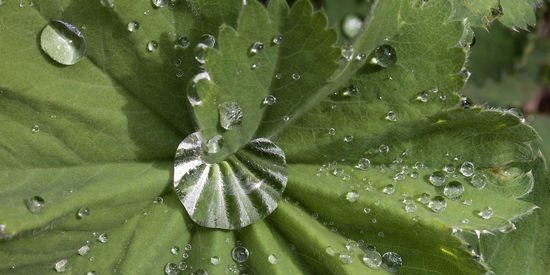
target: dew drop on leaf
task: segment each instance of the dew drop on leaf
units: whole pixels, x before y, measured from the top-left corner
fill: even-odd
[[[189,47],[191,43],[189,39],[186,37],[179,37],[176,41],[174,48],[179,49],[177,48],[185,49]]]
[[[243,113],[241,107],[235,102],[225,102],[218,105],[219,117],[220,125],[223,129],[228,130],[234,129],[241,124],[243,117]]]
[[[179,253],[180,249],[178,246],[174,245],[170,248],[170,253],[173,255],[177,255]]]
[[[377,47],[374,51],[372,55],[372,57],[370,61],[371,63],[385,68],[389,67],[395,64],[397,60],[396,52],[394,48],[389,45],[385,44]]]
[[[279,259],[275,256],[277,255],[271,254],[270,254],[267,259],[268,259],[268,262],[273,265],[276,264],[277,264],[278,260]]]
[[[205,56],[204,56],[206,48],[210,48],[214,47],[216,41],[215,37],[210,34],[203,34],[201,37],[201,42],[197,44],[197,45],[195,49],[195,60],[201,64],[205,64]]]
[[[346,200],[348,200],[350,202],[354,202],[358,200],[359,196],[359,194],[357,192],[351,191],[346,194]]]
[[[354,47],[350,45],[346,46],[344,46],[341,50],[341,55],[346,61],[350,61],[353,59],[354,53]]]
[[[404,207],[405,211],[405,212],[410,213],[416,212],[417,208],[417,205],[413,202],[409,203],[406,203]]]
[[[97,239],[98,241],[102,243],[106,243],[108,240],[108,235],[105,233],[103,233],[99,235]]]
[[[440,196],[434,196],[434,197],[430,199],[428,203],[428,207],[433,211],[436,212],[440,212],[444,210],[446,208],[447,204],[447,203],[444,197]]]
[[[443,192],[446,197],[453,200],[456,200],[461,198],[463,193],[464,193],[464,187],[461,182],[456,181],[452,181],[445,185]]]
[[[218,265],[220,262],[220,258],[218,256],[214,256],[210,258],[210,263],[213,265]]]
[[[140,26],[139,22],[138,22],[134,20],[130,21],[127,25],[127,28],[129,32],[133,32],[137,31],[140,27]]]
[[[217,153],[222,149],[224,142],[223,136],[219,135],[215,135],[213,138],[209,139],[206,143],[206,152],[209,154],[213,154]]]
[[[39,213],[43,211],[45,207],[45,200],[40,196],[34,196],[24,201],[27,208],[31,213],[35,214]]]
[[[180,269],[179,271],[177,264],[176,264],[172,262],[168,262],[165,266],[164,269],[164,273],[167,275],[174,275],[179,274]]]
[[[187,92],[187,96],[188,100],[192,106],[195,106],[203,104],[202,103],[197,91],[197,86],[199,82],[204,81],[208,82],[212,79],[210,79],[210,75],[206,72],[201,72],[194,76],[188,87]]]
[[[100,4],[105,7],[109,8],[113,8],[114,6],[114,0],[100,0]]]
[[[383,268],[390,272],[395,273],[399,270],[402,265],[402,259],[400,255],[398,253],[394,252],[387,252],[382,255],[382,264],[381,264]]]
[[[42,51],[46,54],[53,60],[60,64],[67,65],[72,65],[76,63],[85,55],[86,49],[86,42],[83,35],[77,28],[70,24],[59,20],[53,21],[46,25],[43,29],[40,36],[40,44]]]
[[[251,66],[251,69],[254,70],[259,68],[260,66],[260,64],[256,62],[257,63],[253,63]]]
[[[185,261],[180,261],[182,262],[179,262],[177,266],[178,270],[183,271],[187,269],[187,263],[183,262]]]
[[[385,119],[392,122],[396,122],[397,121],[397,117],[395,113],[396,112],[389,110],[386,114]]]
[[[163,204],[164,200],[163,197],[156,197],[153,201],[154,204]]]
[[[279,45],[281,44],[283,40],[283,36],[279,34],[278,34],[274,36],[273,35],[272,42],[271,40],[272,45]]]
[[[390,195],[394,193],[395,191],[395,186],[393,184],[389,184],[385,186],[382,191],[386,194]]]
[[[485,219],[489,219],[493,216],[494,212],[492,208],[490,207],[486,207],[486,208],[479,212],[478,214],[481,218]]]
[[[78,219],[82,219],[89,216],[90,215],[90,211],[88,207],[82,207],[78,209],[77,213],[77,217]]]
[[[151,2],[154,7],[159,8],[165,7],[168,3],[168,0],[152,0]]]
[[[68,264],[68,260],[66,259],[61,259],[55,263],[54,268],[56,272],[65,272],[67,270]]]
[[[423,91],[421,92],[420,92],[416,98],[419,101],[423,103],[425,103],[429,101],[430,93],[427,91]]]
[[[363,24],[363,20],[361,16],[357,14],[349,14],[344,17],[344,18],[342,22],[342,31],[348,38],[352,38],[356,36],[360,33]]]
[[[82,256],[86,255],[91,249],[89,245],[87,245],[87,244],[83,246],[78,249],[78,254]]]
[[[440,171],[435,171],[429,176],[429,180],[431,184],[437,187],[443,185],[443,184],[445,181],[445,175]]]
[[[468,161],[462,164],[460,168],[460,172],[463,176],[468,177],[472,176],[474,173],[475,167],[473,163]]]
[[[367,250],[363,256],[362,259],[363,263],[367,266],[372,269],[376,269],[379,268],[382,263],[382,257],[380,253],[378,251],[374,250]]]
[[[345,253],[339,255],[339,257],[340,261],[344,264],[351,264],[353,262],[353,258],[348,254],[343,254]]]
[[[33,133],[37,133],[41,130],[40,129],[39,125],[34,125],[31,129],[31,130]]]
[[[471,184],[476,188],[480,189],[484,188],[487,183],[487,176],[484,174],[474,174],[471,179]]]
[[[293,73],[292,75],[292,79],[295,80],[299,80],[301,78],[300,74],[296,73]]]
[[[253,56],[261,52],[264,48],[264,44],[262,42],[256,41],[258,42],[255,42],[250,46],[248,50],[248,54],[249,56]]]
[[[356,166],[355,167],[362,170],[365,170],[371,167],[371,163],[369,159],[367,158],[361,158],[358,162]]]
[[[152,40],[147,43],[146,48],[148,52],[153,52],[157,50],[159,45],[158,46],[158,42],[154,40]]]
[[[272,106],[276,103],[277,99],[276,97],[272,95],[269,95],[267,96],[263,99],[262,104],[268,106]]]
[[[241,246],[237,246],[233,248],[231,252],[232,258],[235,262],[239,263],[243,263],[247,261],[250,253],[246,247]]]
[[[516,227],[514,223],[510,221],[507,221],[506,224],[499,228],[499,231],[502,233],[508,233],[513,231],[516,230]]]

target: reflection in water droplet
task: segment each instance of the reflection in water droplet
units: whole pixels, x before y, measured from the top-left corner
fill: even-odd
[[[45,207],[45,200],[40,196],[34,196],[24,201],[27,208],[31,213],[35,214],[39,213],[43,211]]]
[[[464,193],[464,187],[461,182],[456,181],[452,181],[447,184],[446,185],[443,192],[446,197],[453,200],[459,199],[461,198],[463,193]]]
[[[146,48],[148,52],[153,52],[157,50],[159,45],[158,46],[158,42],[154,40],[152,40],[148,42]]]
[[[238,263],[243,263],[247,261],[249,256],[249,252],[247,248],[241,246],[237,246],[232,249],[231,254],[234,261]]]
[[[444,210],[446,208],[447,204],[447,203],[444,197],[440,196],[434,196],[433,199],[432,197],[428,203],[428,207],[433,211],[436,212],[440,212]]]
[[[224,160],[213,163],[204,160],[203,140],[198,131],[185,138],[178,147],[175,158],[174,177],[174,186],[177,195],[193,221],[202,226],[223,229],[234,229],[244,227],[265,217],[274,211],[285,187],[287,180],[286,161],[283,151],[268,139],[262,138],[254,139],[241,149]]]
[[[249,56],[253,56],[261,52],[264,48],[264,44],[262,42],[256,41],[258,42],[255,42],[250,46],[248,50],[248,54]]]
[[[88,207],[81,207],[77,212],[77,218],[80,219],[84,218],[89,216],[90,212]]]
[[[235,102],[225,102],[218,105],[219,117],[220,125],[223,129],[228,130],[234,129],[240,125],[242,121],[243,117],[243,113],[241,107]]]
[[[494,212],[492,208],[490,207],[486,207],[486,208],[479,212],[478,215],[484,219],[489,219],[493,216]]]
[[[363,20],[360,15],[356,14],[349,14],[344,17],[344,19],[342,22],[342,30],[343,32],[348,38],[352,38],[356,36],[360,33],[363,24]]]
[[[68,260],[66,259],[62,259],[58,261],[57,261],[54,266],[55,271],[60,272],[65,272],[68,266]]]
[[[430,183],[435,186],[441,186],[445,181],[445,175],[440,171],[436,171],[432,173],[429,178]]]
[[[471,162],[465,162],[461,165],[460,170],[461,174],[466,177],[469,177],[473,175],[474,173],[475,167],[473,163]]]
[[[399,270],[402,265],[403,260],[402,259],[400,255],[395,252],[387,252],[382,255],[382,267],[388,271],[394,273],[395,273]]]
[[[379,46],[374,50],[373,55],[370,62],[373,64],[378,65],[385,68],[391,66],[395,64],[397,60],[396,53],[395,49],[391,46],[386,44]]]
[[[127,25],[127,27],[128,31],[133,32],[137,31],[140,27],[140,26],[139,22],[138,22],[134,20],[130,21]]]
[[[362,259],[364,264],[370,268],[375,269],[379,268],[382,263],[382,257],[380,253],[378,251],[374,250],[367,250],[364,255]]]
[[[57,62],[64,65],[72,65],[79,61],[85,54],[86,50],[86,42],[83,35],[77,28],[70,24],[62,21],[56,20],[58,21],[53,21],[46,25],[43,29],[40,36],[40,43],[42,51],[52,59]]]

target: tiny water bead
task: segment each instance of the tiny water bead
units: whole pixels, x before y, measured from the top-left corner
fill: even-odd
[[[235,102],[225,102],[218,105],[219,117],[220,125],[223,129],[228,130],[234,129],[240,125],[242,121],[243,117],[243,113],[241,107]]]
[[[353,259],[351,255],[347,254],[340,254],[339,257],[340,261],[344,264],[351,264],[353,261]]]
[[[328,134],[332,136],[334,136],[336,133],[336,129],[332,128],[329,128],[328,130]]]
[[[187,244],[184,246],[184,250],[187,251],[191,251],[192,249],[192,245],[191,244]]]
[[[57,20],[58,21],[53,21],[46,25],[43,29],[40,36],[40,44],[42,51],[46,54],[53,60],[60,64],[67,65],[72,65],[76,63],[85,55],[86,49],[86,42],[84,37],[78,29],[72,25],[63,21]]]
[[[210,263],[213,265],[218,265],[220,262],[220,258],[218,256],[214,256],[210,258]]]
[[[430,199],[428,203],[428,207],[433,211],[436,212],[440,212],[444,210],[446,208],[447,204],[447,203],[444,197],[440,196],[434,196],[434,197]]]
[[[365,170],[371,167],[371,161],[367,158],[360,158],[356,166],[355,167],[361,170]]]
[[[446,197],[453,200],[456,200],[461,198],[463,193],[464,193],[464,187],[461,182],[456,181],[452,181],[447,184],[446,185],[443,192]]]
[[[299,80],[301,78],[300,74],[296,73],[293,73],[292,75],[292,79],[295,80]]]
[[[463,176],[468,177],[472,176],[474,173],[475,167],[473,163],[468,161],[463,163],[460,168],[460,172]]]
[[[83,246],[78,249],[78,254],[82,256],[86,255],[91,249],[89,245],[87,245],[87,244]]]
[[[231,252],[232,258],[235,262],[239,263],[243,263],[247,261],[250,253],[246,247],[240,246],[236,246],[238,247],[234,247]]]
[[[177,245],[173,245],[170,249],[170,253],[173,255],[177,255],[179,253],[180,249]]]
[[[344,46],[341,50],[341,55],[346,61],[350,61],[353,59],[354,53],[354,47],[350,45],[346,46]]]
[[[257,41],[252,44],[248,50],[248,54],[249,56],[253,56],[261,52],[264,48],[264,44],[261,42]]]
[[[446,179],[445,180],[445,175],[440,171],[435,171],[429,176],[429,180],[431,184],[438,187],[439,186],[443,185]]]
[[[276,264],[277,264],[278,260],[279,259],[275,256],[277,255],[271,254],[267,257],[268,262],[273,265]]]
[[[271,41],[272,45],[279,45],[281,44],[283,40],[283,36],[279,34],[278,34],[274,36],[273,37]]]
[[[344,138],[344,142],[349,142],[353,141],[353,138],[355,138],[351,135],[346,135]]]
[[[108,235],[105,233],[103,233],[99,235],[97,239],[98,241],[102,243],[106,243],[108,240]]]
[[[252,67],[250,68],[254,70],[259,68],[260,67],[260,63],[254,63],[250,66]]]
[[[397,116],[394,111],[388,111],[386,114],[385,119],[392,122],[396,122],[397,120]]]
[[[390,272],[395,273],[401,268],[403,262],[402,258],[398,253],[389,251],[391,252],[387,252],[382,255],[382,262],[381,264],[383,268]]]
[[[67,270],[68,264],[68,260],[66,259],[61,259],[54,264],[54,268],[56,272],[65,272]]]
[[[127,28],[129,32],[136,32],[140,27],[140,26],[139,22],[138,22],[134,20],[130,21],[127,25]]]
[[[382,257],[380,253],[378,251],[374,250],[367,250],[363,256],[362,259],[363,263],[367,266],[372,269],[376,269],[379,268],[382,263]]]
[[[82,207],[78,209],[77,213],[77,217],[78,219],[82,219],[89,216],[90,215],[90,211],[88,207]]]
[[[265,97],[262,102],[262,105],[268,106],[272,106],[276,103],[277,99],[274,95],[269,95]]]
[[[386,194],[389,195],[393,194],[395,191],[395,186],[393,184],[389,184],[385,186],[382,191]]]
[[[351,191],[346,194],[346,200],[348,200],[350,202],[354,202],[358,200],[359,196],[359,194],[357,192]]]
[[[290,117],[288,116],[283,116],[282,120],[285,122],[288,122],[290,119]]]
[[[45,207],[45,200],[40,196],[34,196],[24,201],[27,208],[31,213],[35,214],[39,213],[43,211]]]
[[[154,204],[163,204],[164,200],[163,197],[156,197],[153,201]]]
[[[474,174],[471,179],[471,184],[476,188],[481,189],[485,187],[487,183],[488,180],[486,175],[484,174]]]
[[[477,214],[482,218],[485,219],[489,219],[493,216],[494,212],[492,208],[490,207],[486,207],[481,211]]]
[[[168,3],[168,0],[152,0],[151,2],[154,7],[159,8],[165,7]]]
[[[391,66],[395,64],[397,60],[396,52],[394,48],[389,45],[385,44],[379,46],[374,50],[370,63],[386,68]]]
[[[147,43],[146,48],[148,52],[153,52],[157,50],[159,45],[158,46],[158,42],[154,40],[152,40]]]
[[[349,14],[344,17],[344,18],[342,22],[342,31],[348,38],[352,38],[356,36],[360,33],[363,24],[363,20],[361,16],[357,14]]]

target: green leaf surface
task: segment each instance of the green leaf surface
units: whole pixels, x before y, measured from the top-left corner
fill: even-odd
[[[493,0],[489,1],[481,0],[452,0],[451,2],[453,9],[452,19],[457,19],[468,18],[469,23],[473,26],[486,27],[496,20],[498,20],[505,25],[512,28],[526,29],[530,25],[534,25],[536,21],[535,14],[536,7],[540,5],[542,1],[536,0],[515,1],[513,0]]]

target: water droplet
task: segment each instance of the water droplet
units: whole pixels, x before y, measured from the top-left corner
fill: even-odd
[[[183,77],[184,75],[184,71],[182,70],[177,70],[176,73],[176,77],[179,78]]]
[[[249,252],[248,249],[242,246],[237,246],[232,249],[231,254],[234,261],[238,263],[243,263],[247,261],[249,256]]]
[[[157,8],[161,8],[166,6],[168,4],[168,0],[153,0],[151,1],[153,6]]]
[[[158,46],[158,42],[154,40],[152,40],[147,43],[146,48],[148,52],[153,52],[157,50],[159,45]]]
[[[255,70],[256,69],[260,67],[260,64],[258,63],[254,63],[251,65],[251,69]]]
[[[470,222],[469,219],[465,218],[460,221],[464,224],[468,224]]]
[[[444,210],[446,208],[447,204],[447,203],[444,197],[440,196],[434,196],[433,199],[432,197],[428,203],[428,207],[433,211],[436,212],[440,212]]]
[[[363,211],[365,214],[369,214],[371,211],[371,209],[367,207],[366,206],[363,210]]]
[[[262,42],[256,41],[258,42],[255,42],[250,46],[248,50],[248,54],[249,56],[253,56],[261,52],[264,48],[264,44]]]
[[[353,46],[349,45],[350,46],[344,46],[341,50],[341,55],[345,60],[350,61],[353,59],[354,54],[354,50]]]
[[[177,266],[178,270],[183,271],[187,269],[187,264],[185,262],[181,261],[182,262],[179,262]]]
[[[182,253],[182,258],[184,259],[188,259],[189,258],[189,254],[187,252],[183,252],[185,253]]]
[[[351,264],[353,261],[353,257],[352,259],[351,255],[347,254],[340,254],[339,257],[340,261],[344,264]]]
[[[383,144],[379,146],[378,151],[381,153],[388,153],[390,149],[389,146]]]
[[[427,91],[423,91],[421,92],[420,92],[418,96],[415,98],[419,101],[423,103],[424,103],[428,102],[430,95],[431,94]]]
[[[154,204],[163,204],[164,201],[162,197],[156,197],[153,201]]]
[[[350,142],[352,141],[354,137],[351,135],[346,135],[344,138],[344,142]]]
[[[77,217],[78,219],[82,219],[89,216],[90,215],[90,211],[88,207],[81,207],[77,212]]]
[[[288,122],[290,119],[290,117],[288,116],[283,116],[283,120],[284,122]]]
[[[346,200],[348,200],[350,202],[354,202],[358,200],[359,196],[360,195],[356,192],[351,191],[346,194]]]
[[[103,233],[99,235],[97,239],[98,241],[102,243],[106,243],[108,240],[108,235],[105,233]]]
[[[176,41],[174,48],[178,48],[185,49],[189,47],[191,43],[189,39],[186,37],[179,37]]]
[[[385,119],[392,122],[396,122],[397,121],[397,117],[394,111],[388,111],[386,114]]]
[[[413,169],[418,170],[420,170],[424,168],[424,164],[420,162],[415,162],[413,166]]]
[[[100,4],[105,7],[109,8],[113,8],[114,6],[114,0],[100,0]]]
[[[40,43],[42,51],[52,59],[57,62],[64,65],[72,65],[79,61],[85,54],[86,50],[86,42],[83,35],[77,28],[70,24],[62,21],[56,20],[58,21],[53,21],[46,25],[43,29],[40,36]]]
[[[301,78],[300,74],[296,73],[293,73],[292,75],[292,79],[295,80],[299,80]]]
[[[269,95],[267,96],[263,99],[262,104],[268,106],[272,106],[276,103],[277,99],[276,97],[272,95]]]
[[[82,256],[86,255],[91,249],[89,245],[87,245],[87,244],[83,246],[78,249],[78,254]]]
[[[446,185],[443,192],[446,197],[453,200],[459,199],[461,198],[463,193],[464,193],[464,187],[461,182],[456,181],[452,181],[447,184]]]
[[[225,102],[218,105],[220,125],[223,128],[227,130],[235,129],[237,127],[241,124],[243,117],[243,113],[241,107],[235,102]]]
[[[179,253],[180,249],[178,246],[174,245],[170,248],[170,251],[172,255],[177,255]]]
[[[97,272],[95,271],[90,271],[85,274],[87,275],[97,275]]]
[[[365,170],[371,167],[371,163],[369,159],[367,158],[361,158],[358,162],[356,166],[355,167],[362,170]]]
[[[416,200],[422,204],[427,204],[429,203],[431,198],[430,194],[426,193],[423,193],[419,195]]]
[[[367,250],[364,255],[362,259],[364,264],[370,268],[375,269],[379,268],[382,263],[382,257],[380,253],[375,250]]]
[[[507,221],[506,224],[499,228],[499,231],[503,233],[508,233],[513,231],[517,229],[516,228],[515,224],[510,221]]]
[[[471,184],[476,188],[480,189],[484,188],[487,183],[487,176],[484,174],[474,174],[471,179]]]
[[[356,57],[356,60],[360,61],[364,61],[367,57],[368,56],[364,53],[358,53]]]
[[[402,265],[402,259],[400,255],[394,252],[387,252],[382,255],[382,267],[386,269],[386,270],[390,272],[395,273],[399,270]]]
[[[492,208],[490,207],[486,207],[486,208],[479,212],[478,215],[484,219],[489,219],[493,216],[494,212]]]
[[[218,265],[220,262],[220,258],[218,256],[214,256],[210,258],[210,263],[213,265]]]
[[[329,135],[334,136],[336,134],[336,130],[333,128],[329,128],[328,133]]]
[[[66,259],[62,259],[58,261],[57,261],[54,266],[55,271],[60,272],[65,272],[68,266],[68,260]]]
[[[206,72],[201,72],[194,76],[187,90],[187,97],[191,105],[194,106],[201,105],[202,103],[197,91],[197,86],[199,82],[204,81],[208,82],[211,81],[209,74]]]
[[[150,14],[150,10],[148,9],[144,11],[143,14],[144,15],[146,16]]]
[[[269,263],[275,265],[273,264],[277,264],[278,260],[279,259],[275,256],[277,255],[271,254],[270,254],[267,259],[268,259],[268,261]]]
[[[273,45],[279,45],[281,44],[283,40],[283,36],[279,34],[278,34],[274,36],[273,35],[272,41],[271,41]]]
[[[455,168],[452,164],[448,164],[443,167],[443,171],[449,174],[450,174],[454,173],[456,169]]]
[[[332,256],[336,255],[336,253],[334,249],[330,246],[328,246],[325,250],[326,253]]]
[[[468,161],[462,164],[460,168],[460,171],[463,176],[468,177],[472,176],[474,173],[475,167],[473,163]]]
[[[373,55],[370,62],[373,64],[378,65],[385,68],[391,66],[395,64],[397,60],[395,49],[391,46],[386,44],[379,46],[374,50]]]
[[[407,213],[411,213],[416,212],[417,208],[417,205],[413,202],[409,203],[406,203],[404,207],[404,208]]]
[[[224,141],[223,136],[219,135],[217,135],[207,141],[206,146],[206,152],[209,154],[214,154],[219,152],[223,146]]]
[[[276,73],[275,76],[275,78],[279,80],[282,79],[282,74],[280,73]]]
[[[342,30],[345,35],[349,38],[352,38],[356,36],[360,33],[363,23],[363,19],[357,14],[349,14],[344,17],[344,19],[342,22]]]
[[[389,184],[387,185],[383,188],[383,192],[386,194],[390,195],[394,193],[395,192],[395,188],[393,184]]]
[[[430,183],[435,186],[442,186],[445,181],[445,175],[440,171],[436,171],[432,173],[429,178]]]
[[[460,106],[465,109],[468,109],[474,105],[473,101],[470,98],[464,97],[461,98]]]
[[[40,213],[45,207],[45,203],[44,199],[40,196],[34,196],[30,198],[26,200],[25,199],[25,204],[29,211],[34,214]]]
[[[201,43],[203,43],[206,47],[210,47],[211,48],[215,46],[216,40],[214,36],[210,34],[203,34],[201,37]]]
[[[130,21],[127,25],[127,27],[128,31],[133,32],[137,31],[140,27],[140,26],[139,22],[138,22],[134,20]]]
[[[169,262],[165,265],[164,272],[167,275],[174,275],[179,274],[179,272],[178,265],[172,262]]]
[[[39,125],[34,125],[31,129],[31,130],[33,133],[37,133],[41,130],[40,129]]]

